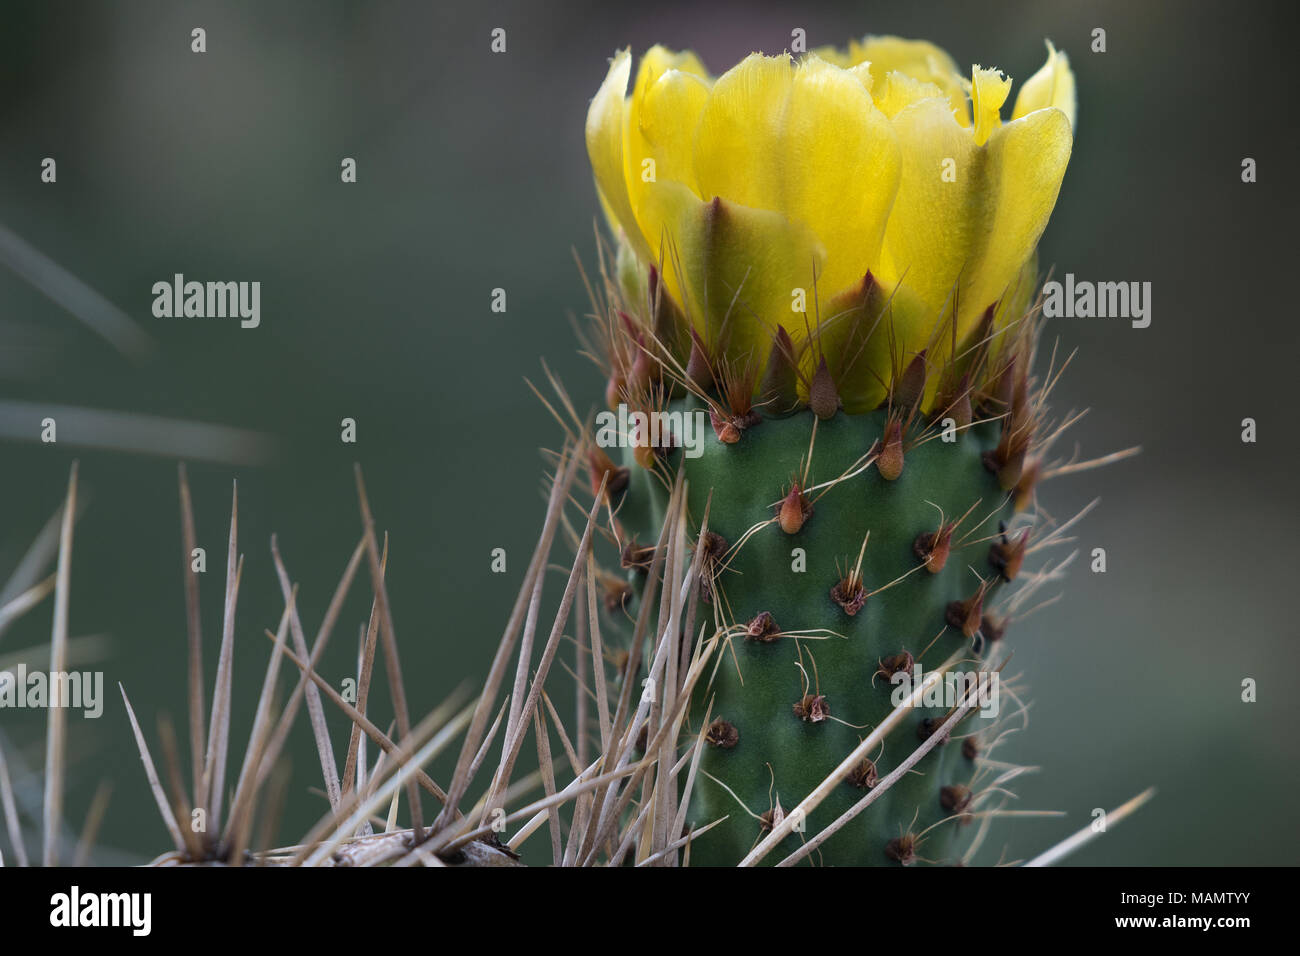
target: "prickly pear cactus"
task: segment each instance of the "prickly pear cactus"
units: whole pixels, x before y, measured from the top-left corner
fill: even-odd
[[[684,478],[691,529],[704,560],[698,586],[713,628],[681,640],[716,642],[707,677],[695,686],[681,752],[704,740],[687,816],[693,828],[726,818],[690,843],[692,864],[740,863],[774,829],[787,834],[763,860],[777,862],[881,787],[869,805],[816,844],[814,863],[862,865],[957,861],[962,832],[1003,794],[986,754],[1013,704],[1006,691],[950,727],[909,767],[908,761],[958,708],[951,698],[902,709],[898,689],[936,670],[991,673],[1015,607],[1005,600],[1034,541],[1035,485],[1050,429],[1036,376],[1035,248],[1052,209],[1070,152],[1075,94],[1067,60],[1049,46],[1049,62],[1022,88],[1008,123],[1000,115],[1012,84],[997,71],[975,68],[966,82],[944,52],[926,43],[885,37],[791,59],[753,55],[715,81],[692,55],[649,50],[629,94],[630,56],[618,54],[588,114],[587,139],[598,190],[620,248],[597,298],[595,337],[608,374],[608,406],[591,458],[594,487],[605,479],[613,526],[634,595],[641,588],[674,481]],[[823,791],[812,811],[791,822],[787,815],[819,787]],[[877,746],[844,765],[869,740]]]

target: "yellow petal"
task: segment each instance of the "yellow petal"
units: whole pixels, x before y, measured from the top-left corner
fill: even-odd
[[[1051,42],[1047,40],[1048,58],[1044,66],[1024,83],[1018,95],[1012,115],[1014,120],[1040,109],[1055,108],[1065,113],[1073,130],[1076,122],[1076,85],[1067,55],[1056,50]]]
[[[657,162],[657,176],[694,184],[694,144],[697,123],[709,95],[709,86],[705,80],[691,73],[674,70],[664,73],[634,106],[633,117],[639,142]]]
[[[668,69],[660,74],[652,83],[635,93],[630,103],[625,144],[627,191],[645,242],[652,251],[655,262],[660,258],[662,236],[648,231],[641,215],[646,193],[659,180],[682,182],[695,191],[694,146],[696,125],[709,95],[709,85],[706,79],[691,71]]]
[[[648,258],[648,250],[637,228],[625,181],[623,157],[625,98],[631,63],[630,51],[625,49],[616,53],[612,60],[607,76],[590,104],[586,125],[586,144],[602,205],[611,220],[611,227],[624,233],[642,258]]]
[[[718,78],[710,94],[697,131],[695,167],[701,197],[720,197],[752,208],[775,209],[784,204],[785,176],[782,166],[786,110],[794,80],[794,69],[787,57],[767,57],[756,52]]]
[[[974,218],[981,198],[982,178],[972,135],[955,122],[945,98],[921,100],[901,111],[893,120],[904,154],[898,193],[886,231],[882,259],[881,277],[892,286],[902,281],[917,298],[937,311],[948,299],[973,243]]]
[[[1040,110],[1004,125],[991,135],[986,147],[989,200],[986,204],[984,241],[978,251],[978,266],[971,272],[969,287],[963,281],[963,293],[975,308],[980,301],[988,305],[1002,297],[1036,247],[1054,207],[1072,148],[1072,131],[1066,114],[1058,110]]]
[[[691,74],[707,80],[710,74],[693,51],[674,52],[662,45],[655,45],[645,52],[638,68],[637,78],[633,90],[634,99],[640,100],[662,75],[670,70],[677,70]]]
[[[850,53],[830,45],[814,48],[810,54],[845,69],[853,67],[856,63],[851,57]]]
[[[892,72],[899,72],[916,81],[937,85],[947,99],[959,123],[964,126],[970,126],[969,110],[961,73],[952,59],[945,51],[929,42],[903,39],[895,36],[869,36],[859,43],[855,42],[850,45],[850,59],[855,63],[869,62],[874,84],[872,89],[881,90],[886,77]]]
[[[933,83],[917,80],[903,73],[895,71],[886,75],[884,82],[878,88],[873,86],[873,98],[878,109],[887,117],[891,119],[905,108],[922,99],[944,97],[943,91]]]
[[[767,58],[754,55],[717,81],[701,116],[695,151],[698,188],[703,199],[718,196],[751,208],[773,211],[810,229],[827,251],[827,263],[816,284],[820,294],[834,293],[860,280],[876,263],[897,184],[901,158],[891,123],[875,106],[858,76],[810,54],[792,71],[784,58]]]
[[[977,66],[973,68],[972,83],[972,109],[974,120],[974,141],[976,146],[983,146],[993,131],[1001,125],[1000,111],[1008,96],[1012,85],[1011,80],[995,69],[984,69]]]
[[[625,151],[632,146],[637,151],[626,155],[629,183],[641,180],[642,161],[647,158],[661,159],[654,154],[655,139],[674,136],[690,139],[694,132],[694,121],[699,109],[690,114],[671,116],[672,123],[666,122],[665,110],[680,108],[682,104],[672,101],[673,95],[685,88],[688,92],[702,89],[707,92],[710,80],[706,69],[693,52],[674,52],[657,44],[645,53],[639,66],[631,97],[627,104]],[[658,129],[653,136],[647,126],[655,122],[656,117],[646,116],[652,95],[660,100],[657,121]],[[665,91],[658,88],[668,74],[675,74],[665,86],[670,90],[665,103]],[[674,171],[667,171],[664,178],[683,179]]]
[[[897,199],[886,231],[882,273],[890,284],[902,281],[929,313],[910,319],[919,328],[933,328],[940,320],[954,290],[959,293],[958,339],[964,336],[985,309],[999,299],[1033,251],[1055,203],[1072,144],[1068,121],[1059,110],[1041,110],[995,129],[983,148],[975,145],[972,133],[957,126],[944,101],[931,99],[914,104],[895,117],[894,124],[903,147],[903,169]],[[945,170],[955,173],[955,181],[946,181]],[[911,348],[925,347],[926,342],[918,339]]]
[[[866,92],[870,94],[873,92],[873,88],[874,80],[870,72],[870,66],[867,62],[847,67],[846,71],[858,79]]]
[[[704,202],[683,184],[662,180],[646,194],[645,220],[671,240],[664,272],[665,283],[711,349],[733,361],[765,362],[777,323],[799,329],[805,318],[792,312],[794,288],[812,289],[813,276],[825,260],[824,250],[808,229],[774,212],[749,208],[720,198]]]

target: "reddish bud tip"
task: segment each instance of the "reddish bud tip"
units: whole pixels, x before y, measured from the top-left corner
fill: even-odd
[[[987,559],[1005,582],[1012,582],[1020,571],[1026,553],[1030,530],[1026,528],[1013,540],[1009,540],[1004,534],[1001,540],[990,546]]]
[[[778,324],[759,392],[766,411],[770,415],[781,415],[793,410],[798,403],[797,376],[794,344],[784,328]]]
[[[971,597],[963,601],[951,601],[946,608],[946,622],[949,626],[959,629],[966,638],[972,638],[978,633],[982,621],[983,609],[983,601],[987,585],[983,582]]]
[[[623,399],[623,393],[625,385],[625,379],[620,373],[614,373],[607,381],[605,392],[605,399],[607,407],[611,409],[616,409]]]
[[[633,447],[633,458],[639,466],[647,470],[653,470],[658,462],[658,450],[655,446],[648,444],[640,444]]]
[[[741,439],[741,428],[731,419],[723,416],[711,407],[709,411],[710,422],[719,441],[725,444],[735,444]]]
[[[631,584],[612,575],[602,580],[602,600],[607,613],[614,614],[626,608],[632,599],[634,592]]]
[[[777,507],[777,516],[779,525],[784,532],[791,535],[798,533],[814,511],[812,504],[804,494],[796,482],[790,491]]]
[[[877,470],[883,479],[894,482],[901,474],[904,467],[904,455],[902,437],[902,425],[900,421],[891,420],[886,427],[882,445],[876,463]]]
[[[835,383],[823,355],[810,384],[809,405],[816,416],[821,420],[829,420],[838,412],[841,402]]]
[[[608,474],[608,479],[605,487],[608,495],[615,496],[626,490],[630,477],[630,471],[625,467],[617,466],[604,450],[594,445],[589,452],[589,474],[593,494],[598,493],[603,479]]]
[[[908,418],[921,403],[925,392],[928,369],[926,359],[926,350],[922,350],[912,360],[894,384],[889,402],[895,416],[904,419]]]
[[[924,532],[915,539],[913,547],[914,554],[925,563],[926,570],[932,574],[937,574],[943,570],[950,552],[952,535],[955,528],[955,522],[944,525],[934,532]]]
[[[715,385],[715,377],[710,357],[703,341],[698,334],[692,328],[691,333],[691,347],[686,369],[686,376],[696,387],[705,392],[712,390]]]
[[[1025,423],[1012,419],[1006,419],[1003,423],[1002,436],[997,447],[983,456],[983,462],[987,470],[996,475],[1001,489],[1005,491],[1012,491],[1019,484],[1023,471],[1027,453],[1032,437],[1032,427]]]
[[[1004,363],[990,384],[988,392],[993,406],[992,410],[994,414],[1002,415],[1011,409],[1015,395],[1017,378],[1017,357],[1013,356]]]
[[[1023,465],[1020,477],[1013,490],[1014,508],[1016,512],[1024,511],[1032,505],[1035,493],[1035,488],[1041,474],[1041,460],[1035,459]]]
[[[959,431],[968,427],[973,419],[972,405],[970,398],[970,375],[968,371],[951,390],[945,390],[938,398],[936,404],[936,417],[941,421],[946,418],[951,418]]]

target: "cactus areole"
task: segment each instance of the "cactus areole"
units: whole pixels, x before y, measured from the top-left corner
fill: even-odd
[[[633,596],[640,593],[673,483],[685,480],[689,528],[702,562],[695,582],[709,627],[680,637],[689,651],[703,640],[717,644],[690,702],[677,753],[701,752],[685,819],[689,830],[724,821],[689,841],[692,864],[776,863],[796,853],[805,864],[894,865],[956,862],[1005,795],[987,753],[1020,718],[1020,706],[1000,667],[1030,575],[1021,565],[1034,542],[1035,487],[1050,428],[1035,366],[1037,245],[1056,200],[1073,143],[1074,83],[1067,58],[1048,45],[1048,63],[1022,86],[1005,121],[1011,81],[992,68],[961,74],[946,53],[925,42],[871,36],[845,50],[821,49],[795,59],[754,54],[714,79],[693,54],[652,48],[633,74],[630,52],[617,53],[589,111],[586,134],[597,190],[616,244],[594,322],[608,377],[606,422],[661,422],[657,429],[618,427],[592,443],[593,488],[604,485]],[[607,606],[611,618],[625,620],[634,598]]]

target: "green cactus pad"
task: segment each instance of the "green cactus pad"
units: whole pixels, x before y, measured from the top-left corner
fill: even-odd
[[[806,408],[785,418],[766,418],[726,445],[707,429],[701,455],[692,459],[675,449],[666,460],[668,471],[684,464],[690,517],[696,531],[708,505],[708,526],[732,550],[712,582],[712,609],[721,624],[746,625],[766,611],[782,637],[749,640],[739,627],[695,692],[687,728],[698,734],[711,701],[711,716],[726,722],[705,746],[688,814],[693,828],[727,816],[727,820],[691,843],[692,864],[736,865],[761,838],[775,806],[788,812],[831,773],[890,712],[894,685],[877,673],[882,661],[906,650],[931,671],[965,646],[974,671],[983,634],[969,639],[948,623],[950,604],[971,598],[986,581],[991,599],[999,575],[988,554],[1014,507],[983,459],[999,444],[999,424],[980,422],[945,442],[936,426],[908,434],[902,474],[890,482],[863,459],[886,429],[886,410],[819,420]],[[922,831],[952,815],[940,795],[943,787],[969,784],[975,766],[962,742],[993,722],[977,712],[867,809],[811,854],[812,862],[838,866],[911,863],[908,846],[890,842]],[[626,455],[632,479],[620,505],[620,522],[641,541],[654,540],[668,495],[662,476],[639,467]],[[924,737],[922,721],[945,716],[945,708],[915,708],[871,756],[879,779],[907,757]],[[813,511],[793,535],[771,518],[794,481],[802,480],[815,425],[816,435],[805,483]],[[805,835],[815,834],[866,794],[862,779],[843,781],[806,821]],[[951,863],[962,820],[954,818],[932,828],[912,850],[917,860]],[[941,570],[933,574],[916,551],[917,537],[963,517]],[[856,565],[859,552],[867,600],[852,616],[832,598],[832,588]],[[805,718],[828,706],[825,720],[800,719],[795,706],[808,694],[825,698]],[[800,833],[793,833],[764,860],[772,864],[799,847]],[[672,404],[673,410],[704,410],[692,397]]]

